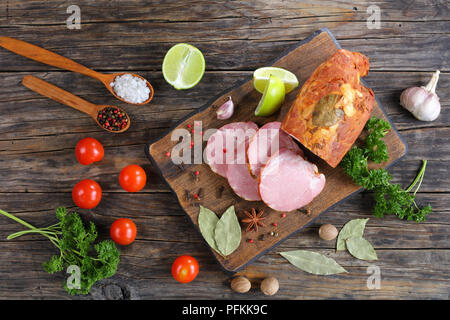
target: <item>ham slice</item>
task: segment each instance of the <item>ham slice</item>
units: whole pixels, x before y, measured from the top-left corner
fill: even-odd
[[[303,157],[303,152],[288,134],[281,130],[281,122],[269,122],[260,128],[251,140],[247,152],[248,168],[252,176],[258,178],[262,168],[267,162],[270,156],[271,156],[280,149],[284,148],[292,150],[302,155]]]
[[[234,122],[223,126],[214,133],[208,140],[205,150],[205,159],[209,166],[211,167],[212,171],[224,177],[227,177],[227,169],[229,164],[233,164],[239,162],[245,163],[245,159],[241,159],[237,162],[237,157],[238,153],[242,153],[241,149],[246,147],[250,139],[258,129],[258,126],[252,122]],[[246,141],[246,144],[242,145],[242,141]]]
[[[258,190],[258,181],[253,178],[248,171],[246,153],[250,140],[258,130],[258,126],[252,122],[233,122],[222,127],[209,138],[205,151],[206,160],[213,171],[222,176],[226,177],[230,186],[238,196],[249,201],[256,201],[261,200]]]
[[[228,164],[226,176],[230,186],[237,195],[245,200],[250,201],[260,201],[261,199],[259,195],[258,185],[258,181],[252,177],[248,169],[248,164],[246,155],[251,138],[256,134],[256,129],[251,137],[250,136],[243,141],[241,141],[236,153],[236,163]]]
[[[319,174],[316,165],[307,161],[295,151],[284,148],[276,152],[269,159],[261,171],[259,183],[259,194],[264,203],[271,208],[278,211],[291,211],[303,207],[312,201],[323,189],[325,185],[325,175]]]
[[[242,164],[229,164],[227,171],[227,179],[230,186],[237,195],[242,198],[248,201],[259,201],[262,199],[259,195],[258,185],[258,181],[252,177],[249,171],[246,163]]]

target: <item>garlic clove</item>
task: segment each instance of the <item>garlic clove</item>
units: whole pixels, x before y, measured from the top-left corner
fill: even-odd
[[[225,120],[230,119],[234,112],[234,104],[232,100],[231,95],[228,100],[218,108],[217,113],[217,119],[221,120]]]
[[[422,107],[417,109],[416,114],[417,112],[417,114],[416,118],[423,121],[433,121],[439,116],[441,108],[440,106],[439,99],[436,95],[430,94],[424,99],[422,103]]]
[[[431,79],[428,84],[424,87],[412,87],[407,89],[403,91],[400,97],[400,104],[406,109],[412,113],[418,120],[425,121],[433,121],[439,116],[441,108],[438,96],[435,92],[436,87],[439,76],[439,69],[433,75]]]
[[[401,94],[400,99],[400,104],[414,115],[418,112],[418,109],[422,104],[428,94],[428,93],[425,89],[418,87],[412,87],[407,89]]]

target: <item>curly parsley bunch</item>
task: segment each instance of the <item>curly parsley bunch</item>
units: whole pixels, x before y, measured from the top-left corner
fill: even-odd
[[[423,165],[417,176],[411,185],[405,190],[398,184],[390,184],[392,177],[385,169],[375,169],[369,170],[367,163],[369,159],[377,163],[381,163],[389,159],[386,143],[382,140],[390,129],[390,124],[385,120],[372,117],[367,123],[365,129],[369,132],[362,147],[352,147],[342,160],[341,165],[345,171],[353,180],[357,184],[368,190],[373,191],[375,200],[374,215],[378,217],[382,217],[386,214],[392,214],[401,219],[413,220],[419,222],[424,221],[426,217],[432,210],[430,204],[420,209],[415,202],[415,196],[422,182],[425,172],[427,161],[423,159]],[[412,195],[410,192],[418,182],[418,186]]]
[[[120,254],[113,241],[107,240],[94,244],[98,234],[95,225],[91,221],[86,228],[77,212],[68,213],[66,208],[61,207],[56,210],[56,216],[59,222],[53,225],[43,228],[37,228],[18,218],[13,215],[1,210],[0,213],[20,223],[30,229],[11,234],[6,238],[9,240],[27,234],[36,233],[46,237],[60,250],[59,254],[52,256],[49,261],[43,264],[44,269],[50,274],[65,270],[72,265],[78,266],[80,270],[80,289],[69,288],[66,282],[63,287],[71,294],[88,294],[93,284],[98,281],[113,276],[116,272]]]

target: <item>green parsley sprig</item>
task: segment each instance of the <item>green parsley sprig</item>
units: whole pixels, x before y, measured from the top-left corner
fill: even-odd
[[[376,163],[381,163],[389,159],[386,143],[382,140],[390,129],[390,124],[385,120],[374,117],[372,117],[367,123],[365,128],[368,134],[362,147],[353,146],[342,160],[341,165],[345,171],[353,180],[357,184],[368,190],[373,191],[375,200],[374,213],[375,217],[382,217],[386,214],[391,214],[396,216],[401,219],[413,220],[419,222],[424,221],[426,217],[432,210],[430,205],[420,208],[416,205],[415,196],[422,182],[425,172],[427,161],[423,160],[422,167],[412,184],[405,190],[398,184],[390,184],[392,177],[385,169],[368,169],[368,160],[372,160]],[[418,185],[413,194],[409,193],[417,183]]]
[[[39,234],[49,239],[59,250],[59,254],[52,256],[49,261],[43,264],[44,269],[50,274],[65,270],[71,265],[77,265],[80,269],[80,289],[69,288],[65,282],[64,287],[69,294],[88,294],[93,284],[98,281],[113,276],[116,272],[120,254],[113,241],[106,240],[93,245],[97,237],[97,232],[94,223],[90,222],[86,229],[80,217],[76,212],[68,213],[66,208],[61,207],[56,210],[56,216],[59,222],[50,226],[43,228],[37,228],[17,217],[0,209],[0,213],[27,227],[29,229],[11,234],[6,238],[9,240],[28,234]],[[94,251],[96,252],[96,256],[91,255]]]

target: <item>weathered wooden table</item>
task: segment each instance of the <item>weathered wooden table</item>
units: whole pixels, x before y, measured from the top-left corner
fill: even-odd
[[[138,225],[138,238],[133,245],[123,248],[118,274],[96,285],[89,296],[76,298],[120,298],[165,299],[170,298],[267,299],[258,289],[258,281],[267,276],[278,277],[281,289],[273,299],[448,299],[450,291],[449,207],[450,111],[450,36],[449,6],[447,1],[263,1],[77,1],[81,14],[81,29],[67,29],[67,8],[73,2],[5,0],[0,2],[0,34],[25,40],[73,59],[98,71],[133,71],[151,80],[156,92],[153,102],[145,107],[126,105],[113,98],[100,83],[80,75],[62,71],[26,59],[0,49],[0,207],[38,226],[47,225],[55,221],[54,211],[59,205],[74,208],[70,191],[79,179],[92,178],[99,182],[104,192],[101,204],[93,210],[79,211],[98,225],[101,237],[106,239],[111,222],[120,217],[131,217]],[[312,225],[244,269],[241,273],[253,280],[254,287],[248,295],[237,295],[229,289],[229,277],[218,266],[209,251],[145,156],[143,147],[189,113],[200,107],[217,94],[271,61],[283,51],[321,27],[329,27],[344,48],[364,53],[371,58],[371,70],[367,80],[410,147],[407,156],[390,170],[395,181],[405,186],[413,179],[423,159],[428,159],[428,169],[417,197],[420,204],[430,203],[434,210],[425,223],[404,222],[392,217],[378,219],[371,216],[372,196],[368,193],[359,194],[325,214]],[[71,299],[63,289],[64,274],[50,275],[43,271],[41,264],[55,252],[51,243],[37,236],[8,241],[4,237],[22,227],[0,216],[0,298],[41,299]],[[115,135],[103,131],[87,116],[37,95],[22,86],[20,82],[25,74],[33,74],[95,103],[120,105],[132,116],[132,127],[125,134]],[[198,47],[205,54],[207,70],[201,82],[192,90],[176,91],[163,80],[160,67],[165,53],[174,43],[187,42]],[[364,235],[375,245],[380,260],[371,263],[354,259],[347,253],[334,251],[334,242],[319,240],[317,230],[322,223],[331,223],[340,227],[351,218],[371,217]],[[441,116],[434,122],[418,122],[398,104],[400,92],[410,86],[424,84],[436,68],[442,71],[437,90],[442,106]],[[334,257],[350,273],[327,277],[310,275],[296,269],[278,255],[279,251],[309,249]],[[149,175],[149,183],[143,191],[133,194],[125,193],[118,184],[118,174],[124,166],[132,163],[143,165]],[[75,159],[74,150],[77,141],[88,136],[98,138],[105,145],[105,158],[101,163],[82,167]],[[199,260],[201,271],[196,280],[187,286],[174,281],[169,271],[173,260],[181,254],[191,254]],[[381,274],[381,288],[371,290],[367,287],[368,265],[379,266]],[[370,15],[366,10],[372,4],[381,9],[380,29],[368,28],[367,21]]]

